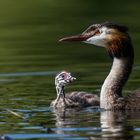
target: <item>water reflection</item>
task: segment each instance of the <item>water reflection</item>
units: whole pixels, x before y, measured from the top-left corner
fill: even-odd
[[[0,140],[14,140],[10,138],[11,137],[5,136],[0,136]]]
[[[56,118],[56,124],[55,122],[56,129],[56,133],[59,134],[66,134],[70,133],[73,136],[79,137],[80,136],[79,133],[74,133],[76,132],[80,132],[82,131],[85,136],[88,135],[90,134],[88,133],[94,133],[96,135],[99,131],[100,133],[100,127],[96,126],[92,126],[91,124],[98,123],[95,121],[97,121],[99,113],[98,108],[93,108],[90,107],[85,109],[78,108],[74,109],[56,110],[52,110],[55,112],[54,114]],[[83,123],[84,125],[84,127],[80,127],[82,126]],[[92,119],[95,118],[95,120]]]
[[[130,139],[129,140],[133,139],[133,135],[130,133],[133,129],[133,127],[132,126],[128,126],[126,122],[127,119],[126,112],[122,111],[105,111],[101,112],[101,122],[102,134],[102,138],[106,138],[106,140],[115,140],[119,138],[126,139],[126,140]]]
[[[128,120],[130,119],[132,120],[140,117],[140,113],[139,112],[135,112],[117,111],[100,111],[100,109],[94,108],[78,109],[79,108],[75,109],[59,110],[54,110],[56,118],[56,124],[55,122],[56,128],[56,133],[59,134],[67,134],[71,132],[72,131],[83,131],[83,133],[78,133],[77,137],[79,137],[83,135],[88,138],[92,140],[93,139],[113,140],[119,140],[117,139],[126,140],[130,140],[134,139],[134,134],[131,132],[134,132],[134,126],[130,124],[128,124]],[[95,116],[98,114],[100,114],[100,126],[94,124],[93,122],[98,121],[98,120]],[[84,126],[86,126],[86,121],[87,122],[90,122],[90,125],[87,125],[87,127],[82,128],[82,127],[79,128],[74,126],[83,125],[81,125],[84,120]],[[79,119],[78,115],[82,115],[80,119]]]
[[[55,114],[56,116],[56,125],[55,123],[56,127],[57,129],[58,127],[57,132],[59,134],[63,134],[66,132],[62,129],[59,128],[70,128],[75,124],[77,124],[76,119],[74,119],[75,117],[73,116],[76,116],[76,112],[81,111],[77,109],[79,108],[76,109],[67,109],[63,110],[65,109],[59,110],[61,109],[57,110],[55,108],[54,112],[57,114]]]
[[[53,75],[57,73],[56,71],[43,71],[39,72],[27,72],[13,73],[0,73],[0,77],[15,77],[28,76],[42,76],[49,75]]]

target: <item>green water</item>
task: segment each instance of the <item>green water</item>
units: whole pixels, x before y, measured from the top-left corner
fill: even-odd
[[[140,112],[134,113],[127,112],[114,114],[115,113],[110,113],[108,119],[106,113],[101,113],[100,110],[92,108],[88,108],[81,110],[68,110],[65,112],[53,112],[49,107],[50,102],[56,97],[54,82],[54,78],[56,73],[62,70],[67,70],[73,73],[77,80],[69,86],[67,87],[67,91],[78,90],[83,90],[99,94],[100,89],[103,82],[110,69],[111,64],[111,60],[104,49],[95,47],[95,46],[82,43],[67,43],[57,42],[61,38],[67,36],[81,33],[85,29],[91,24],[106,21],[111,21],[129,26],[135,50],[135,62],[133,72],[127,84],[124,89],[124,93],[126,94],[140,86],[140,76],[139,72],[140,68],[140,47],[139,49],[140,39],[139,29],[140,22],[139,15],[140,11],[139,9],[140,1],[125,1],[120,0],[116,1],[82,0],[70,0],[72,1],[56,0],[8,0],[4,1],[0,1],[0,97],[1,112],[0,119],[0,135],[7,135],[14,139],[36,139],[40,140],[45,139],[85,140],[92,139],[136,139],[134,140],[140,139]],[[24,119],[19,118],[6,111],[7,108],[20,114],[26,118]],[[104,120],[110,121],[110,126],[114,132],[108,130],[103,126],[109,124]],[[117,131],[116,128],[121,128],[121,130]]]

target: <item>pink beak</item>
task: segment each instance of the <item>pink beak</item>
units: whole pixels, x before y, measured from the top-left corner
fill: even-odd
[[[73,36],[69,37],[66,37],[59,40],[60,41],[70,41],[68,42],[77,41],[86,41],[89,37],[90,39],[91,35],[87,35],[82,34]]]

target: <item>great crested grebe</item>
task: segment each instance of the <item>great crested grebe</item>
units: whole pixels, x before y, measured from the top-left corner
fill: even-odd
[[[102,86],[100,96],[100,107],[105,109],[106,110],[136,110],[140,110],[140,89],[135,92],[124,97],[122,95],[122,89],[127,81],[132,70],[133,63],[134,59],[134,52],[130,37],[127,31],[128,31],[127,27],[111,23],[112,22],[103,22],[105,23],[91,25],[88,29],[83,32],[82,34],[69,37],[63,38],[59,41],[83,41],[83,42],[91,44],[105,48],[113,60],[113,64],[111,70],[109,74],[105,80]]]
[[[72,74],[66,71],[63,71],[61,72],[57,75],[56,75],[55,79],[55,83],[57,95],[57,98],[53,101],[51,102],[51,106],[52,106],[58,109],[77,107],[81,107],[94,106],[99,106],[99,97],[97,95],[89,93],[86,93],[82,91],[80,93],[80,91],[78,92],[76,91],[65,94],[65,90],[64,89],[66,85],[74,81],[75,80],[77,79],[71,75]]]

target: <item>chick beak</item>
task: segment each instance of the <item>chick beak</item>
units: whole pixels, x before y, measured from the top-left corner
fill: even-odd
[[[70,83],[74,81],[75,80],[77,79],[75,77],[71,77],[65,81],[67,81],[67,83]]]
[[[72,82],[77,79],[75,77],[71,77],[70,82]]]

